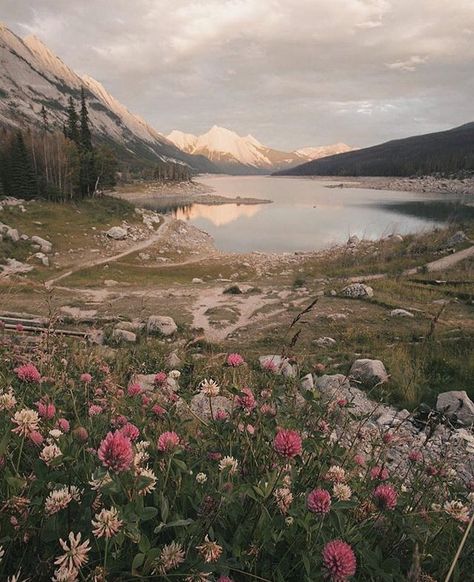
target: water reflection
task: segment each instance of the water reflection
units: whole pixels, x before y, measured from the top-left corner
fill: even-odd
[[[183,220],[191,220],[204,219],[216,226],[223,226],[235,221],[242,217],[246,218],[250,218],[256,215],[264,205],[239,205],[235,204],[215,205],[215,206],[199,204],[195,204],[175,209],[172,214],[177,218]]]

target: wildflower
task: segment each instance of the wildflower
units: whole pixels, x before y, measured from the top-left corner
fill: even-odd
[[[273,444],[273,447],[276,452],[283,457],[292,458],[302,453],[302,442],[300,434],[296,431],[283,429],[276,434]]]
[[[278,488],[274,491],[273,495],[279,510],[282,514],[286,514],[290,507],[293,500],[293,495],[290,489],[286,487],[281,487],[283,488]]]
[[[214,562],[218,560],[222,553],[222,547],[214,541],[209,540],[209,538],[206,534],[205,540],[202,544],[196,547],[200,555],[205,562],[208,563]]]
[[[61,568],[56,569],[52,578],[52,582],[78,582],[79,571],[75,568],[59,567]]]
[[[55,443],[50,443],[43,448],[39,456],[44,461],[47,466],[51,466],[54,461],[62,456],[62,453],[59,447]]]
[[[158,439],[157,447],[159,451],[164,452],[171,452],[178,447],[180,443],[180,439],[176,432],[172,431],[167,431],[162,433]]]
[[[49,436],[56,440],[60,438],[63,434],[62,431],[56,428],[55,429],[51,429],[48,434],[49,434]]]
[[[334,497],[340,501],[347,501],[351,498],[352,494],[352,492],[351,488],[347,485],[343,483],[335,483],[333,486],[333,493]]]
[[[123,435],[127,437],[132,441],[134,441],[139,437],[140,433],[139,429],[133,424],[128,422],[122,427],[119,430]]]
[[[397,502],[397,493],[391,485],[387,484],[380,484],[374,491],[374,496],[377,501],[382,508],[383,509],[393,510],[396,506]]]
[[[185,559],[185,553],[181,544],[174,541],[162,548],[159,558],[157,571],[162,575],[164,575],[168,572],[178,567]],[[156,570],[152,573],[155,574]]]
[[[260,408],[260,412],[265,416],[272,417],[276,416],[277,411],[275,405],[268,403],[263,403],[261,407]]]
[[[370,476],[372,480],[377,480],[384,481],[388,479],[389,478],[389,474],[388,470],[384,467],[378,466],[374,466],[370,471]]]
[[[128,470],[133,460],[133,452],[130,439],[125,436],[118,431],[114,432],[115,433],[109,432],[101,443],[98,452],[98,456],[103,465],[107,468],[117,472],[122,472]]]
[[[40,432],[35,430],[29,433],[28,437],[30,441],[34,444],[38,446],[42,444],[44,440],[44,439]]]
[[[4,392],[2,388],[0,391],[0,411],[5,410],[10,410],[16,406],[17,401],[13,391],[12,387],[9,387],[8,391]]]
[[[87,555],[90,550],[89,544],[89,540],[87,540],[81,544],[81,535],[80,531],[76,536],[73,532],[70,532],[68,537],[69,541],[69,545],[64,540],[60,538],[59,542],[65,553],[57,558],[54,563],[61,567],[65,567],[69,569],[78,569],[88,562],[88,557]]]
[[[47,420],[49,420],[53,418],[56,412],[56,409],[54,404],[46,402],[41,401],[37,401],[36,404],[39,415],[41,417]]]
[[[353,459],[356,464],[360,466],[366,465],[365,464],[365,458],[360,454],[356,454]]]
[[[64,433],[68,433],[70,429],[70,424],[68,420],[64,418],[60,418],[58,421],[58,426],[62,432],[63,431]]]
[[[210,398],[215,397],[219,395],[220,389],[219,385],[212,379],[205,379],[201,382],[200,389],[201,393]]]
[[[129,385],[127,390],[127,394],[132,397],[142,394],[143,390],[142,386],[137,383],[133,383]]]
[[[237,404],[248,412],[251,412],[256,406],[256,401],[253,393],[249,387],[244,387],[241,391],[241,396],[238,396],[236,400]]]
[[[229,417],[229,413],[226,411],[222,409],[218,409],[215,414],[214,416],[215,420],[223,422],[227,420]]]
[[[90,485],[92,489],[96,491],[104,487],[105,487],[113,482],[112,477],[110,476],[108,472],[107,472],[101,477],[96,477],[95,478],[93,474],[92,477],[91,481],[89,481],[89,485]]]
[[[225,456],[220,460],[219,465],[219,470],[222,472],[226,470],[228,470],[229,475],[233,475],[237,472],[238,468],[238,461],[234,458],[231,456]]]
[[[408,458],[411,462],[420,462],[423,460],[423,456],[421,452],[422,451],[414,450],[409,453]]]
[[[449,515],[458,521],[465,523],[469,522],[469,511],[468,507],[464,506],[460,501],[446,501],[443,506],[443,510]]]
[[[45,514],[50,516],[66,508],[70,504],[73,499],[71,492],[68,487],[61,487],[63,488],[51,491],[45,501]]]
[[[11,431],[15,433],[22,436],[27,436],[33,431],[38,431],[39,417],[37,412],[33,410],[25,408],[16,412],[12,418],[12,422],[18,426]]]
[[[337,465],[332,465],[328,470],[325,475],[325,479],[331,482],[336,483],[344,482],[346,479],[345,470],[341,467]]]
[[[32,579],[28,578],[30,577],[21,579],[21,567],[20,570],[15,574],[7,578],[7,582],[28,582]],[[18,329],[18,331],[22,331],[23,330],[23,326],[21,326],[21,324],[16,325],[17,329],[20,325],[22,329]]]
[[[88,438],[88,433],[87,431],[84,427],[80,426],[73,430],[73,436],[80,442],[86,442]]]
[[[180,378],[181,374],[182,373],[178,370],[174,369],[169,372],[169,377],[175,380],[177,380]]]
[[[331,504],[331,497],[328,491],[321,489],[315,489],[309,493],[307,497],[307,508],[313,513],[323,514],[327,514],[330,510]]]
[[[152,412],[156,415],[160,417],[164,415],[166,412],[166,410],[161,406],[157,404],[152,407]]]
[[[156,489],[157,478],[153,470],[148,467],[140,467],[136,469],[136,474],[140,479],[138,495],[146,495],[150,493]]]
[[[285,519],[285,523],[287,527],[290,527],[294,522],[294,518],[291,516],[287,516]]]
[[[90,417],[96,416],[102,413],[103,410],[101,406],[93,404],[89,406],[89,408],[88,413]]]
[[[110,538],[116,535],[120,530],[123,524],[123,521],[119,519],[117,509],[113,507],[109,509],[102,509],[99,513],[95,515],[95,519],[91,521],[93,528],[92,533],[98,538],[104,537],[106,538]]]
[[[39,383],[41,379],[41,375],[37,368],[33,364],[29,363],[30,364],[25,364],[18,367],[14,370],[18,378],[23,381],[33,383]]]
[[[197,474],[195,479],[198,484],[204,484],[207,480],[207,475],[204,473],[201,472]]]
[[[154,383],[158,385],[162,385],[166,383],[168,377],[166,373],[162,371],[161,371],[157,373],[154,378]]]
[[[233,582],[233,581],[230,577],[226,576],[222,575],[224,576],[220,576],[217,580],[217,582]]]
[[[356,557],[350,545],[341,540],[334,540],[329,542],[324,546],[322,555],[325,568],[333,582],[343,582],[356,573]]]
[[[240,354],[236,353],[232,353],[227,356],[227,357],[226,361],[228,366],[233,367],[237,367],[243,365],[245,362],[243,358]]]

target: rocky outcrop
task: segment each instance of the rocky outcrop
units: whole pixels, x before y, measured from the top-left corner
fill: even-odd
[[[259,357],[259,362],[262,369],[272,372],[276,374],[281,375],[292,378],[296,377],[297,371],[296,366],[291,364],[288,358],[283,357],[278,355],[267,355]]]
[[[230,414],[233,407],[232,401],[228,398],[224,396],[216,396],[211,399],[201,392],[193,397],[190,403],[191,410],[195,415],[204,420],[211,418],[211,405],[212,407],[212,417],[219,411],[223,411]],[[212,399],[212,405],[210,402]]]
[[[52,252],[52,243],[41,237],[35,235],[31,237],[31,242],[39,247],[39,250],[43,253],[47,254]]]
[[[357,383],[367,388],[371,388],[376,385],[384,383],[388,381],[389,377],[382,361],[369,359],[358,359],[353,364],[350,370],[349,376]]]
[[[117,328],[112,331],[111,339],[115,342],[120,343],[135,343],[137,338],[136,334],[132,332]]]
[[[115,227],[112,227],[105,233],[107,237],[111,238],[115,240],[123,240],[127,238],[127,230],[124,228],[117,226],[113,226]]]

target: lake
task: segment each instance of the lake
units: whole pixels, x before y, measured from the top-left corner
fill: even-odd
[[[256,251],[277,252],[319,250],[338,243],[344,243],[352,235],[367,239],[376,239],[391,234],[404,234],[425,231],[444,224],[452,218],[454,213],[474,212],[472,206],[464,206],[451,195],[390,191],[358,188],[326,188],[340,182],[315,180],[304,178],[260,176],[200,176],[197,181],[210,187],[219,195],[249,197],[273,200],[272,204],[245,205],[231,204],[213,206],[198,204],[166,209],[176,217],[189,222],[213,236],[216,245],[220,250],[243,252]],[[148,208],[159,208],[151,198],[140,203]]]

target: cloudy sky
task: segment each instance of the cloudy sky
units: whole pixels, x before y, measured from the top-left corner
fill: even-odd
[[[0,0],[0,18],[18,35],[36,34],[70,66],[99,80],[113,95],[165,134],[174,128],[200,134],[216,123],[244,134],[251,133],[265,144],[283,149],[345,141],[352,145],[365,146],[398,137],[444,129],[474,120],[474,0],[59,0]]]

